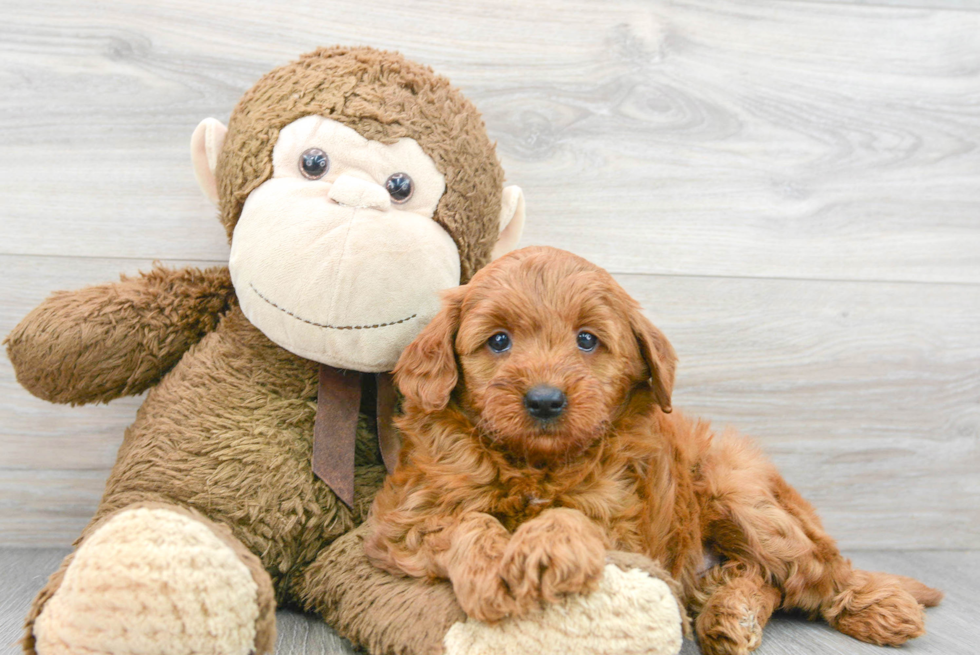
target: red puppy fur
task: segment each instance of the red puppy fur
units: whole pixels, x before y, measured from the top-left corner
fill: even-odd
[[[396,574],[450,580],[465,612],[485,622],[520,615],[567,594],[593,590],[602,573],[607,548],[640,553],[661,562],[682,585],[704,653],[745,653],[759,645],[762,628],[775,608],[799,609],[860,640],[893,646],[924,633],[922,605],[936,605],[943,594],[909,578],[853,569],[824,530],[812,507],[789,486],[754,444],[731,433],[713,434],[706,423],[670,410],[676,358],[670,343],[607,272],[570,253],[539,246],[510,253],[477,273],[469,284],[446,293],[443,309],[401,356],[394,375],[404,395],[404,415],[397,421],[404,438],[399,464],[374,502],[366,551],[375,564]],[[565,405],[546,421],[532,416],[526,399],[530,389],[542,385],[562,391]],[[722,561],[704,572],[706,547]]]

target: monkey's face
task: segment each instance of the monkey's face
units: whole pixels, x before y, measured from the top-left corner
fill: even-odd
[[[403,349],[440,309],[438,292],[460,284],[460,254],[451,236],[432,218],[445,189],[444,177],[414,139],[404,138],[390,145],[367,139],[337,121],[309,115],[282,128],[273,151],[273,175],[249,194],[233,234],[230,264],[232,279],[242,308],[247,318],[277,344],[300,356],[334,366],[369,372],[391,370]]]

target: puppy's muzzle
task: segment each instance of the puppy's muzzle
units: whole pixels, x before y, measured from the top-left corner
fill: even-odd
[[[524,405],[530,415],[538,420],[549,420],[558,417],[564,410],[567,405],[567,399],[563,391],[550,385],[537,385],[529,390],[524,396]]]

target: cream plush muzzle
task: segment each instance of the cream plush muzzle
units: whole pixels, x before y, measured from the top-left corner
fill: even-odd
[[[363,138],[353,130],[329,119],[309,115],[282,129],[273,153],[274,175],[249,195],[234,232],[229,267],[244,315],[274,342],[297,355],[336,367],[371,372],[391,370],[402,351],[439,310],[439,292],[460,284],[459,252],[451,237],[432,217],[445,188],[444,178],[414,140],[402,139],[390,146]],[[301,154],[311,148],[319,148],[329,155],[329,168],[321,179],[307,179],[300,170]],[[415,189],[406,203],[391,202],[384,185],[387,178],[396,173],[408,173]]]

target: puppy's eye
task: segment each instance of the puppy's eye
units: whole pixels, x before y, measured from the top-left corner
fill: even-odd
[[[501,353],[510,349],[511,345],[510,337],[504,332],[497,332],[488,339],[488,345],[491,350],[496,353]]]
[[[592,333],[585,331],[580,331],[577,336],[577,344],[580,350],[587,352],[593,352],[596,348],[598,344],[598,338]]]
[[[306,178],[314,180],[322,178],[329,169],[329,157],[325,152],[318,148],[310,148],[303,152],[300,157],[299,164],[300,171]]]

